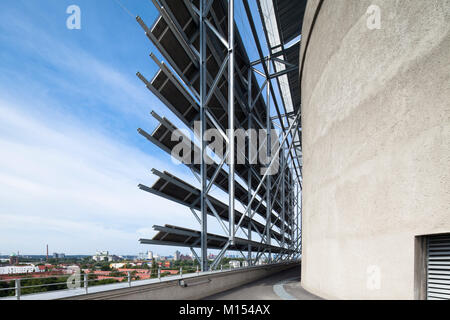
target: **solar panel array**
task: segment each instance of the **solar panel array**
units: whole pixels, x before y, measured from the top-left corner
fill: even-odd
[[[200,246],[200,238],[201,232],[193,230],[169,225],[163,226],[154,226],[154,229],[158,232],[152,240],[145,239],[140,242],[144,244],[168,245],[184,247],[199,248]],[[249,245],[253,251],[270,250],[275,254],[282,253],[293,253],[293,250],[289,249],[283,249],[279,247],[268,245],[262,243],[241,238],[236,238],[235,243],[229,247],[230,250],[243,251],[247,250]],[[208,233],[208,248],[220,250],[230,240],[226,237],[219,235]]]
[[[160,52],[169,65],[158,60],[154,54],[149,55],[159,67],[158,72],[150,80],[138,71],[137,75],[149,90],[163,102],[171,112],[193,131],[195,122],[200,120],[200,105],[199,30],[198,1],[152,0],[160,14],[152,26],[148,27],[141,18],[137,17],[138,22],[144,30],[148,38]],[[230,245],[229,250],[269,250],[273,253],[293,253],[292,245],[294,241],[292,220],[294,214],[292,197],[281,197],[280,185],[284,180],[286,193],[291,192],[293,177],[291,170],[286,167],[284,171],[279,172],[272,177],[273,184],[270,189],[274,197],[271,201],[272,212],[267,216],[266,185],[263,183],[250,207],[257,214],[264,219],[270,220],[270,236],[279,246],[238,238]],[[267,106],[260,92],[260,87],[254,76],[250,82],[246,79],[251,65],[242,40],[237,30],[235,36],[235,88],[234,95],[235,111],[234,115],[236,126],[245,130],[250,129],[263,129],[267,115]],[[183,205],[193,210],[200,210],[200,197],[202,191],[166,171],[162,172],[153,168],[152,172],[159,177],[152,186],[139,185],[140,189]],[[228,75],[225,71],[218,80],[217,86],[209,100],[206,124],[207,129],[216,128],[225,132],[228,127]],[[141,239],[140,243],[181,246],[199,247],[201,232],[173,226],[153,226],[159,233],[152,239]],[[263,179],[262,164],[250,165],[247,158],[246,164],[236,164],[235,173],[244,181],[250,180],[250,185],[243,185],[235,180],[235,198],[246,207],[250,199],[248,189],[254,192]],[[172,149],[180,142],[172,141],[172,135],[178,129],[168,120],[152,112],[159,124],[151,134],[142,129],[137,130],[141,135],[167,153],[172,155]],[[206,74],[208,91],[213,86],[214,80],[219,73],[228,53],[219,38],[210,34],[207,38],[207,70]],[[209,22],[225,39],[228,28],[227,0],[214,0],[207,16]],[[214,185],[226,193],[229,193],[228,172],[210,159],[213,164],[207,166],[206,176],[209,181],[214,180]],[[258,232],[263,239],[266,226],[254,218],[235,209],[235,224],[243,219],[242,229],[252,232]],[[195,173],[200,175],[201,167],[193,161],[200,156],[200,148],[188,137],[184,137],[183,142],[192,151],[188,160],[182,155],[174,155]],[[229,220],[229,206],[208,194],[209,207],[208,214],[224,222]],[[208,233],[207,239],[208,249],[221,249],[230,238]],[[249,85],[254,108],[248,106]],[[249,122],[250,111],[254,121]]]

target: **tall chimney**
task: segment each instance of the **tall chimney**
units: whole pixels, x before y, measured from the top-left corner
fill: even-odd
[[[46,261],[48,261],[48,243],[46,246]]]

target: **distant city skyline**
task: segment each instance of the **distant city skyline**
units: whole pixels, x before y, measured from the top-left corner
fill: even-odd
[[[17,252],[11,251],[10,253],[6,252],[0,252],[0,257],[8,257],[12,255],[18,255],[26,257],[27,256],[33,256],[46,257],[45,253],[40,254],[36,254]],[[66,258],[78,256],[85,256],[87,257],[95,255],[98,251],[95,251],[91,253],[87,253],[73,254],[65,252],[58,252],[58,254],[64,254]],[[130,253],[122,254],[117,254],[108,250],[104,251],[109,251],[110,254],[125,257],[139,257],[140,254],[143,253],[147,254],[147,252]],[[174,257],[175,252],[170,253],[166,254],[161,254],[152,250],[153,257]],[[238,258],[243,257],[238,253],[227,253],[224,257],[231,257]],[[191,252],[185,251],[186,252],[180,251],[180,256],[192,256]],[[54,258],[54,253],[52,252],[49,256],[49,258]],[[217,255],[218,252],[214,253],[209,253],[209,255]],[[174,251],[179,251],[178,249]]]

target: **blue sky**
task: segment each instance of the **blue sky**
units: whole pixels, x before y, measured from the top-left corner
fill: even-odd
[[[137,22],[122,9],[115,0],[2,0],[0,4],[0,221],[0,254],[7,254],[19,251],[24,254],[43,254],[47,243],[51,252],[64,252],[68,254],[91,254],[98,250],[108,250],[116,254],[135,254],[149,250],[163,254],[171,254],[176,249],[139,245],[138,239],[153,237],[152,225],[172,224],[199,230],[198,224],[187,208],[141,191],[136,187],[140,183],[150,186],[155,179],[150,172],[152,168],[167,170],[192,183],[192,175],[184,167],[173,164],[167,155],[137,134],[137,127],[151,132],[156,124],[149,113],[153,110],[166,117],[180,127],[184,127],[158,99],[151,94],[134,74],[139,71],[151,80],[158,68],[148,56],[151,51],[164,60],[147,38]],[[140,16],[150,26],[158,15],[151,1],[133,0],[121,0],[131,12]],[[66,29],[67,6],[77,4],[81,9],[81,30]],[[237,4],[237,25],[244,23],[242,5]],[[211,232],[221,231],[219,227],[211,220]],[[250,45],[248,50],[255,58],[256,48]],[[250,34],[248,30],[242,33],[245,40]]]

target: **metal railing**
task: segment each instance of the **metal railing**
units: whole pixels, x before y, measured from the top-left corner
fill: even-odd
[[[14,289],[16,299],[20,300],[22,296],[27,295],[44,293],[55,292],[70,289],[70,285],[68,285],[74,281],[69,282],[69,278],[78,274],[64,274],[60,275],[45,277],[20,278],[5,280],[0,280],[0,282],[14,282],[14,287],[0,288],[0,292],[7,291],[13,291]],[[198,276],[208,274],[233,271],[275,265],[280,263],[268,262],[266,264],[260,265],[247,266],[233,267],[229,265],[220,265],[220,270],[210,270],[202,273],[197,265],[196,271],[185,273],[184,275],[196,275]],[[115,278],[112,276],[105,276],[112,278],[100,279],[89,279],[89,275],[96,275],[89,273],[79,274],[79,279],[76,279],[80,285],[72,289],[78,289],[85,288],[85,294],[89,294],[89,288],[95,286],[88,284]],[[158,268],[157,273],[155,278],[150,278],[150,280],[157,279],[161,282],[163,277],[168,281],[183,277],[183,267],[180,267],[178,274],[164,275],[164,269]],[[58,278],[67,278],[66,282],[44,283],[45,284],[29,285],[23,286],[23,281],[28,280],[56,279]],[[23,294],[23,290],[35,288],[61,286],[66,285],[68,289],[60,289]],[[128,271],[126,275],[126,282],[130,288],[133,282],[142,281],[142,279],[133,278],[132,272]],[[10,298],[14,296],[6,296],[4,297],[0,297],[0,299]],[[115,284],[113,283],[105,283],[104,285]],[[126,283],[123,280],[117,283]],[[123,276],[115,277],[116,278],[124,278]],[[192,270],[192,267],[187,269]],[[81,275],[84,278],[81,280]],[[103,285],[100,283],[96,285]],[[292,263],[294,261],[288,261]]]
[[[31,280],[37,280],[52,279],[63,278],[67,277],[68,278],[72,275],[53,275],[55,276],[44,277],[22,278],[2,280],[0,280],[0,282],[14,282],[14,287],[0,288],[0,292],[7,291],[15,291],[15,296],[19,301],[21,297],[23,288],[24,289],[38,288],[45,287],[49,287],[56,286],[67,285],[67,281],[65,282],[46,283],[42,284],[33,285],[25,286],[22,285],[22,281]],[[1,297],[0,299],[10,297],[8,296],[4,297]]]
[[[16,279],[0,280],[0,282],[14,282],[14,287],[0,288],[0,292],[5,291],[15,291],[15,296],[19,301],[22,295],[22,289],[27,289],[49,287],[59,286],[66,285],[69,290],[70,288],[69,283],[73,283],[73,281],[69,282],[69,278],[77,274],[63,274],[46,277],[18,278]],[[93,283],[117,278],[124,278],[123,276],[105,275],[109,278],[101,279],[89,279],[90,273],[85,273],[83,274],[79,273],[79,279],[75,279],[76,282],[79,282],[79,286],[75,288],[85,288],[86,295],[88,293],[89,283]],[[38,284],[34,285],[22,286],[23,281],[30,280],[59,279],[57,278],[67,278],[66,282],[61,282]],[[132,272],[128,271],[126,276],[128,285],[131,287],[131,283],[133,278]],[[58,290],[49,290],[51,291],[33,292],[27,294],[35,294],[49,292]],[[161,277],[161,269],[158,269],[158,279],[162,278]],[[124,281],[120,281],[117,279],[118,283],[123,283]],[[7,296],[5,297],[0,297],[0,299],[11,297]],[[83,280],[81,282],[81,276],[83,276]],[[138,282],[138,279],[133,280]],[[65,289],[58,289],[63,290]]]
[[[17,300],[20,300],[22,293],[22,289],[27,289],[58,286],[65,285],[69,288],[69,284],[68,279],[75,274],[60,274],[62,275],[57,275],[46,277],[19,278],[15,279],[0,280],[0,282],[14,282],[14,287],[0,288],[0,292],[5,291],[15,291],[15,296]],[[114,278],[123,278],[123,276],[118,276],[116,277],[108,275],[106,276],[111,278],[99,279],[89,279],[90,273],[79,274],[79,276],[83,275],[83,281],[79,280],[80,285],[79,288],[85,288],[86,295],[88,293],[89,283],[93,283],[110,279],[114,280]],[[28,280],[35,280],[54,279],[58,278],[67,278],[67,281],[63,282],[48,283],[33,285],[26,286],[22,286],[22,282]],[[161,280],[162,277],[167,277],[174,276],[176,275],[164,276],[163,274],[164,269],[158,268],[157,273],[157,279]],[[133,282],[133,276],[131,271],[128,271],[126,276],[129,287],[131,287],[131,283]],[[179,271],[179,275],[183,276],[183,267],[180,267]],[[48,292],[50,291],[44,291],[40,292],[34,292],[28,294],[31,294]],[[191,273],[199,273],[199,268],[197,265],[196,271]],[[5,298],[11,297],[10,295],[5,297],[0,297],[0,299]],[[135,278],[134,282],[141,280]],[[123,282],[125,281],[119,281],[119,283]],[[59,291],[57,290],[50,290],[53,291]]]

